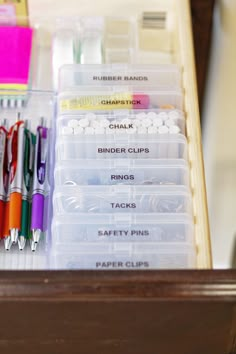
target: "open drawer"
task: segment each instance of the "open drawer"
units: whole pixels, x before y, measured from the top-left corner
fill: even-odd
[[[81,20],[71,19],[54,20],[47,18],[42,20],[32,15],[30,19],[31,26],[35,28],[34,43],[34,53],[32,67],[32,89],[53,92],[55,83],[52,79],[51,60],[52,41],[55,33],[54,25],[60,27],[62,23],[67,26],[70,21],[75,28],[79,20],[81,36],[86,36],[87,26],[94,25],[91,16],[102,16],[104,21],[102,27],[104,61],[107,63],[124,62],[139,64],[176,64],[180,68],[183,94],[181,101],[181,106],[185,116],[185,123],[186,139],[180,135],[176,140],[169,138],[172,143],[170,152],[163,152],[163,138],[157,145],[150,138],[148,142],[152,158],[156,158],[155,152],[157,148],[162,151],[162,156],[173,158],[180,157],[188,161],[190,182],[190,189],[192,201],[192,210],[194,229],[194,243],[196,250],[196,262],[190,263],[199,269],[211,267],[211,253],[205,184],[202,155],[200,125],[196,84],[194,58],[189,7],[188,1],[181,2],[181,6],[174,1],[149,1],[145,3],[141,1],[132,2],[120,1],[111,1],[108,8],[106,1],[100,1],[98,7],[80,3],[78,14]],[[14,251],[6,255],[2,249],[1,266],[4,269],[17,269],[52,269],[50,249],[52,243],[43,247],[37,254],[33,255],[26,251],[24,256]],[[82,150],[75,139],[64,137],[63,143],[56,146],[56,155],[67,156],[71,157],[75,151]],[[131,197],[128,205],[135,205],[134,201]],[[55,132],[55,124],[52,122],[52,131]],[[128,150],[133,152],[133,148],[128,145]],[[163,210],[165,209],[155,208],[150,210]],[[50,236],[53,240],[53,228]],[[99,20],[96,26],[101,26]],[[132,145],[133,138],[129,138]],[[24,261],[28,264],[25,268]],[[131,190],[129,187],[124,190]],[[90,16],[90,20],[85,16]],[[81,62],[85,59],[81,57]],[[185,213],[185,208],[181,209]],[[147,208],[147,212],[151,211]]]
[[[46,271],[42,272],[32,271],[19,272],[15,271],[6,271],[0,273],[0,311],[3,319],[0,323],[0,354],[20,353],[39,353],[52,354],[65,353],[78,354],[110,353],[151,354],[155,353],[210,354],[235,353],[236,323],[235,307],[236,301],[235,282],[236,272],[200,271],[114,271],[110,272],[94,271]],[[80,14],[93,15],[115,14],[119,16],[133,14],[134,9],[138,9],[139,16],[144,11],[168,10],[174,17],[172,37],[175,43],[170,52],[183,69],[184,77],[186,122],[189,147],[189,156],[191,163],[191,181],[194,204],[195,226],[195,234],[198,251],[198,268],[211,268],[210,238],[208,224],[204,177],[201,148],[201,142],[191,28],[189,1],[185,0],[177,1],[158,0],[152,1],[109,1],[89,2],[77,1],[74,9],[67,3],[57,7],[50,1],[30,2],[30,10],[39,10],[54,15],[56,11],[61,15],[69,15],[76,9]],[[19,263],[15,254],[10,255],[13,269],[19,269]],[[203,4],[204,12],[206,1],[196,0],[198,4]],[[203,20],[205,13],[201,12],[196,17]],[[29,257],[28,264],[36,258]],[[1,268],[7,268],[1,262]]]

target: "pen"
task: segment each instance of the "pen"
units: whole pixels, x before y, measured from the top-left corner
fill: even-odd
[[[36,137],[27,127],[27,122],[25,122],[24,137],[24,152],[23,175],[22,198],[22,203],[21,226],[21,230],[20,235],[18,239],[18,245],[20,250],[24,249],[26,242],[26,240],[30,238],[30,230],[31,208],[31,194],[34,164],[34,150]]]
[[[37,243],[39,242],[41,235],[44,231],[44,225],[45,221],[44,216],[45,212],[47,195],[48,187],[48,182],[47,178],[48,172],[48,148],[49,130],[45,127],[42,118],[41,125],[37,127],[36,140],[35,154],[34,171],[33,181],[32,200],[32,204],[31,225],[32,237],[31,248],[34,252]]]
[[[6,124],[6,120],[4,120],[3,125],[0,126],[0,239],[4,238],[4,228],[5,212],[6,202],[7,190],[8,181],[7,160],[7,135]]]
[[[19,120],[10,128],[9,134],[8,155],[10,185],[9,190],[10,195],[9,206],[9,223],[10,235],[12,243],[16,243],[17,242],[21,226],[22,200],[22,191],[23,169],[23,150],[24,144],[24,122]]]
[[[2,203],[4,209],[3,212],[2,235],[2,236],[4,240],[5,249],[8,250],[10,249],[12,244],[10,235],[9,224],[9,176],[8,155],[8,133],[6,136],[5,145],[5,149],[3,165],[3,172],[2,177],[3,175],[2,182],[2,187],[4,191],[5,195],[5,203]],[[5,130],[4,128],[4,132],[5,134]],[[2,131],[3,133],[3,128]]]

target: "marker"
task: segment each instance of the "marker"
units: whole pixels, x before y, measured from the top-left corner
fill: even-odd
[[[31,226],[32,236],[31,249],[34,250],[34,246],[33,243],[36,244],[39,242],[41,235],[44,231],[44,226],[45,220],[44,216],[47,205],[48,179],[47,181],[48,171],[48,146],[49,132],[48,128],[44,127],[42,121],[41,125],[37,127],[36,140],[35,154],[34,169],[33,186],[32,197],[32,205]]]
[[[21,225],[22,201],[22,193],[23,171],[23,164],[24,130],[24,121],[17,121],[10,129],[9,134],[8,155],[9,171],[10,185],[9,216],[9,224],[10,234],[11,240],[13,244],[17,242],[20,231]]]
[[[5,213],[6,201],[7,193],[8,181],[7,160],[7,131],[5,127],[6,125],[6,120],[4,120],[3,125],[0,126],[0,239],[4,238],[4,227]]]
[[[29,131],[26,127],[24,130],[24,154],[23,177],[22,200],[21,230],[20,235],[18,241],[19,250],[23,250],[26,244],[26,240],[30,238],[30,231],[31,209],[31,192],[33,176],[34,164],[34,152],[35,142],[36,138],[34,134]]]
[[[144,94],[117,93],[112,95],[104,95],[82,96],[77,97],[79,98],[74,97],[73,99],[67,99],[61,100],[60,104],[60,108],[61,112],[69,110],[87,110],[95,109],[100,110],[123,109],[148,109],[150,105],[150,99],[148,95]]]

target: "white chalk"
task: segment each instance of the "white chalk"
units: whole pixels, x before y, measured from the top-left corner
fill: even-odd
[[[104,118],[100,120],[100,126],[104,128],[107,128],[110,124],[109,120],[105,118]]]
[[[78,120],[74,119],[70,119],[72,120],[69,120],[68,125],[67,123],[68,127],[74,128],[78,126]]]
[[[83,118],[79,120],[79,126],[83,127],[84,128],[88,127],[89,125],[89,120],[85,118]]]
[[[153,126],[148,127],[148,131],[147,129],[148,133],[149,134],[154,134],[158,133],[158,128]]]
[[[169,132],[169,128],[166,126],[164,125],[158,128],[158,133],[161,134],[167,134]]]
[[[74,128],[74,133],[75,135],[79,135],[84,134],[84,129],[82,127],[78,126]]]
[[[169,118],[176,119],[182,118],[181,117],[180,112],[176,110],[172,110],[168,112],[168,114]]]
[[[142,121],[142,127],[148,128],[148,127],[152,125],[152,120],[148,118],[147,118],[143,120]]]
[[[148,112],[147,114],[147,118],[151,119],[155,119],[157,116],[156,112]]]
[[[153,126],[155,127],[159,127],[163,125],[163,120],[160,118],[158,117],[154,119],[153,122]]]
[[[165,121],[165,125],[169,127],[175,125],[175,121],[172,119],[168,119]]]
[[[69,135],[74,134],[74,129],[73,128],[68,126],[64,126],[62,129],[62,134],[65,135]]]
[[[84,131],[85,135],[94,135],[95,131],[94,128],[90,127],[86,127]]]
[[[96,115],[95,113],[89,112],[90,113],[86,113],[85,118],[89,120],[90,121],[91,121],[95,120],[97,116]]]
[[[158,117],[162,119],[164,121],[168,119],[169,118],[167,112],[161,111],[163,112],[159,112],[158,115]]]
[[[177,125],[173,125],[169,127],[169,133],[172,134],[176,134],[180,133],[180,129]]]
[[[97,128],[101,127],[100,126],[99,120],[91,120],[90,122],[90,126],[96,129]]]

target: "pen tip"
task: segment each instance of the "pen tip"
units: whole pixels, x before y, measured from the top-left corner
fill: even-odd
[[[37,243],[35,243],[32,239],[31,244],[31,251],[34,252],[35,252],[37,247]]]
[[[26,242],[26,238],[24,236],[20,236],[18,240],[18,246],[20,251],[21,249],[21,251],[25,248]]]
[[[40,239],[41,233],[40,229],[36,229],[32,231],[32,239],[34,243],[38,243]]]
[[[10,234],[11,240],[13,244],[17,243],[18,239],[18,230],[14,228],[15,229],[11,229]]]
[[[9,236],[5,238],[4,241],[5,250],[8,251],[9,251],[12,245],[11,237]]]

